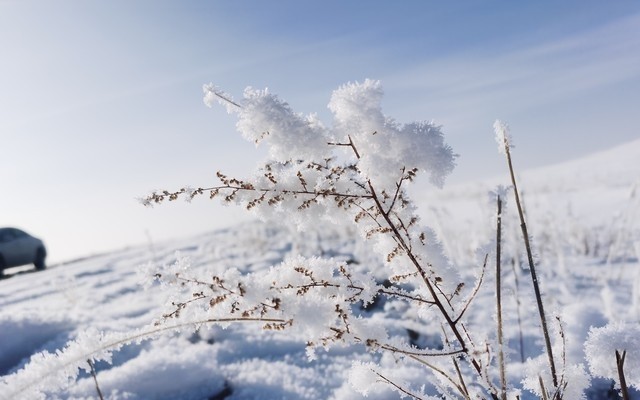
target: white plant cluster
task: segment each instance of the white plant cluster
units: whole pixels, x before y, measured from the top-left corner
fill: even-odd
[[[252,179],[242,181],[219,174],[223,186],[214,189],[211,195],[223,195],[224,201],[232,201],[253,210],[263,219],[284,218],[295,221],[301,228],[317,223],[318,219],[328,219],[340,223],[357,222],[363,236],[379,240],[375,247],[384,256],[406,250],[388,235],[382,234],[395,227],[400,231],[408,247],[423,261],[443,267],[448,264],[432,231],[420,224],[414,208],[403,189],[419,174],[427,174],[431,182],[441,186],[455,165],[455,155],[445,142],[440,127],[430,123],[421,122],[402,125],[385,116],[381,111],[382,90],[379,81],[367,80],[360,84],[348,84],[335,91],[328,106],[334,115],[334,127],[326,128],[312,115],[306,117],[296,113],[284,102],[266,90],[245,89],[243,101],[238,104],[211,85],[204,86],[206,104],[210,106],[217,100],[238,116],[237,128],[245,138],[268,147],[271,158]],[[391,263],[395,273],[400,274],[415,272],[404,260]]]
[[[433,184],[441,186],[455,165],[455,154],[445,142],[441,127],[427,122],[401,124],[384,115],[381,108],[382,90],[380,82],[367,80],[362,83],[350,83],[334,91],[328,106],[334,117],[331,127],[324,126],[314,115],[306,116],[295,113],[288,104],[266,90],[246,89],[242,100],[237,101],[211,84],[204,86],[204,101],[209,107],[218,102],[238,117],[237,127],[242,136],[258,145],[267,145],[270,158],[251,179],[235,179],[218,172],[220,184],[213,187],[154,193],[143,201],[150,205],[182,196],[189,198],[205,194],[249,209],[265,220],[289,220],[303,230],[323,219],[337,223],[354,225],[387,266],[387,286],[376,283],[369,271],[359,272],[343,261],[312,258],[293,259],[271,269],[268,274],[243,275],[233,271],[211,278],[196,278],[180,275],[172,310],[166,314],[166,318],[204,319],[201,313],[214,318],[264,319],[264,327],[271,330],[288,330],[290,334],[303,334],[311,359],[318,345],[327,349],[335,345],[365,344],[371,351],[391,354],[407,363],[421,365],[434,373],[429,385],[444,395],[463,398],[475,393],[483,397],[496,391],[486,363],[475,358],[491,356],[482,343],[477,348],[466,332],[464,315],[474,295],[472,290],[464,291],[458,274],[450,265],[434,232],[422,224],[405,188],[420,175],[425,175]],[[393,328],[361,315],[361,310],[377,297],[404,301],[417,321],[442,327],[441,345],[436,348],[417,348],[403,335],[389,334]],[[362,376],[375,377],[376,383],[382,381],[404,395],[422,397],[422,387],[393,381],[393,370],[371,369],[371,373],[359,374],[356,389],[362,389]],[[461,364],[450,356],[467,354],[470,358]],[[160,280],[175,280],[175,273],[157,275]],[[465,384],[455,377],[463,373]]]

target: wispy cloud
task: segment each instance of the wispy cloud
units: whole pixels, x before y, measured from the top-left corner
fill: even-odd
[[[489,48],[481,51],[466,52],[429,62],[388,78],[388,83],[401,90],[412,88],[423,93],[425,102],[433,104],[455,102],[458,110],[461,102],[470,109],[480,107],[484,109],[493,105],[511,109],[516,106],[521,109],[532,107],[559,99],[583,94],[593,89],[615,84],[640,77],[640,14],[636,14],[590,30],[577,33],[556,41],[546,42],[498,53]]]

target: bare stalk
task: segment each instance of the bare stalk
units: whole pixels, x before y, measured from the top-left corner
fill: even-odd
[[[554,387],[558,388],[558,381],[555,363],[552,350],[550,336],[548,328],[541,294],[531,248],[528,231],[518,190],[510,152],[510,146],[508,142],[506,134],[504,136],[504,147],[514,192],[517,207],[521,224],[521,228],[527,254],[528,262],[540,318],[548,358]]]
[[[103,395],[101,391],[98,383],[96,371],[94,365],[94,363],[90,360],[92,359],[87,359],[87,363],[89,364],[91,374],[94,380],[95,386],[100,400],[104,400]]]
[[[617,367],[620,383],[623,400],[629,400],[630,398],[627,385],[626,380],[624,373],[624,365],[626,354],[626,350],[621,353],[617,350],[615,350]]]
[[[496,295],[497,317],[498,354],[499,369],[501,385],[501,400],[507,400],[507,390],[505,367],[503,345],[503,329],[502,316],[501,293],[501,248],[502,200],[499,195],[497,198],[497,217],[496,240]]]
[[[471,398],[470,396],[462,375],[460,368],[456,359],[456,358],[452,357],[452,361],[456,370],[461,387],[463,391],[463,395],[465,396],[465,399],[470,400]]]

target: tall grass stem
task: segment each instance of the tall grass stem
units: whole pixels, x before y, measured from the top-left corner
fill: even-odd
[[[497,198],[497,215],[496,238],[496,295],[497,317],[498,354],[499,369],[501,385],[501,400],[507,400],[507,396],[506,392],[507,388],[506,381],[505,364],[503,346],[503,330],[502,315],[501,292],[501,237],[502,200],[499,195]]]
[[[544,308],[531,248],[528,231],[518,190],[510,152],[509,144],[505,136],[504,144],[506,157],[513,187],[517,207],[521,224],[521,228],[527,254],[530,272],[540,318],[547,353],[554,387],[558,388],[558,381],[553,352],[551,345],[549,330],[547,324]]]

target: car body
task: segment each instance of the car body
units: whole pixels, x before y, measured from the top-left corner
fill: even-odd
[[[29,264],[33,264],[37,270],[45,269],[46,248],[42,240],[32,236],[19,229],[10,227],[0,228],[0,274],[2,274],[4,269]]]

